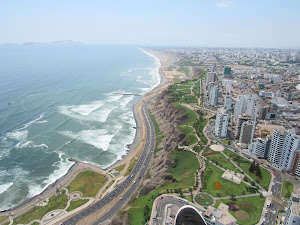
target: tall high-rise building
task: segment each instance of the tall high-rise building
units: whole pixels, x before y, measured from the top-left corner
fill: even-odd
[[[231,71],[231,67],[224,67],[223,76],[225,78],[231,78],[232,76]]]
[[[218,98],[219,90],[218,86],[215,86],[211,88],[210,92],[210,96],[209,101],[212,106],[217,106],[218,104]]]
[[[296,151],[299,151],[300,139],[294,132],[290,132],[286,135],[282,153],[280,163],[280,168],[288,170],[291,170],[294,157]]]
[[[235,138],[239,139],[240,138],[241,128],[244,122],[251,121],[251,117],[249,115],[243,114],[241,115],[240,116],[239,114],[238,119],[236,123],[235,132]]]
[[[207,72],[206,79],[206,84],[209,84],[209,82],[215,82],[217,77],[216,78],[216,73],[214,72]]]
[[[232,96],[230,95],[226,95],[224,101],[224,108],[227,110],[231,110],[232,108]]]
[[[253,136],[252,135],[254,134],[252,134],[254,123],[253,121],[245,121],[247,122],[243,122],[241,126],[241,130],[239,140],[240,143],[249,144],[252,140]]]
[[[224,108],[219,108],[217,112],[215,124],[215,134],[216,136],[221,138],[225,138],[227,137],[227,133],[228,125],[229,116]]]
[[[255,116],[260,106],[255,102],[256,97],[254,94],[253,96],[247,95],[241,95],[240,97],[239,95],[235,102],[234,113],[234,118],[235,122],[237,120],[239,115],[243,114],[243,113],[251,116]],[[254,117],[253,120],[255,120]]]
[[[295,197],[292,197],[289,202],[287,209],[286,215],[284,223],[284,225],[299,225],[300,223],[300,203],[299,198]]]
[[[276,166],[279,167],[285,141],[285,138],[287,134],[284,130],[278,129],[276,129],[273,133],[269,151],[268,156],[268,161],[272,163]]]
[[[262,158],[266,158],[267,157],[268,147],[268,142],[271,142],[266,140],[262,138],[257,138],[255,141],[250,144],[249,149],[250,152],[258,157]]]
[[[295,175],[300,177],[300,152],[296,152],[294,158],[292,165],[292,170],[291,172]]]

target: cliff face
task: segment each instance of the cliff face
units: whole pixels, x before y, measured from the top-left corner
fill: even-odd
[[[153,163],[149,169],[149,174],[146,180],[144,181],[143,186],[139,194],[139,196],[145,195],[155,189],[159,186],[166,180],[172,180],[173,178],[171,174],[166,173],[167,168],[174,166],[174,162],[167,157],[168,153],[175,147],[182,144],[184,136],[177,128],[186,118],[183,114],[185,112],[175,109],[172,105],[172,100],[167,95],[167,91],[164,91],[154,99],[151,102],[148,106],[148,108],[155,117],[155,119],[158,124],[163,137],[161,142],[158,147],[158,149],[162,149],[156,153],[153,160]]]

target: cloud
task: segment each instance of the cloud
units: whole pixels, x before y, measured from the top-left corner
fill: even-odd
[[[216,3],[216,6],[220,8],[229,8],[231,6],[232,2],[230,1],[223,1]]]

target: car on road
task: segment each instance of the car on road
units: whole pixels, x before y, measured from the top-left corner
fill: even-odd
[[[128,197],[130,194],[131,193],[128,193]]]
[[[161,196],[160,199],[163,199],[164,197],[165,196]]]
[[[276,210],[275,211],[274,209],[273,214],[276,215]]]
[[[273,173],[274,177],[276,174],[274,171]]]

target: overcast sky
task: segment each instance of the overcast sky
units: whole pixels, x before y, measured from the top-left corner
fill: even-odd
[[[154,46],[158,45],[162,46],[211,47],[249,47],[300,48],[300,0],[234,0],[230,1],[222,0],[107,0],[84,0],[80,1],[72,0],[8,0],[0,0],[0,43],[13,42],[21,43],[30,41],[45,42],[61,40],[72,40],[90,44],[125,44]]]

